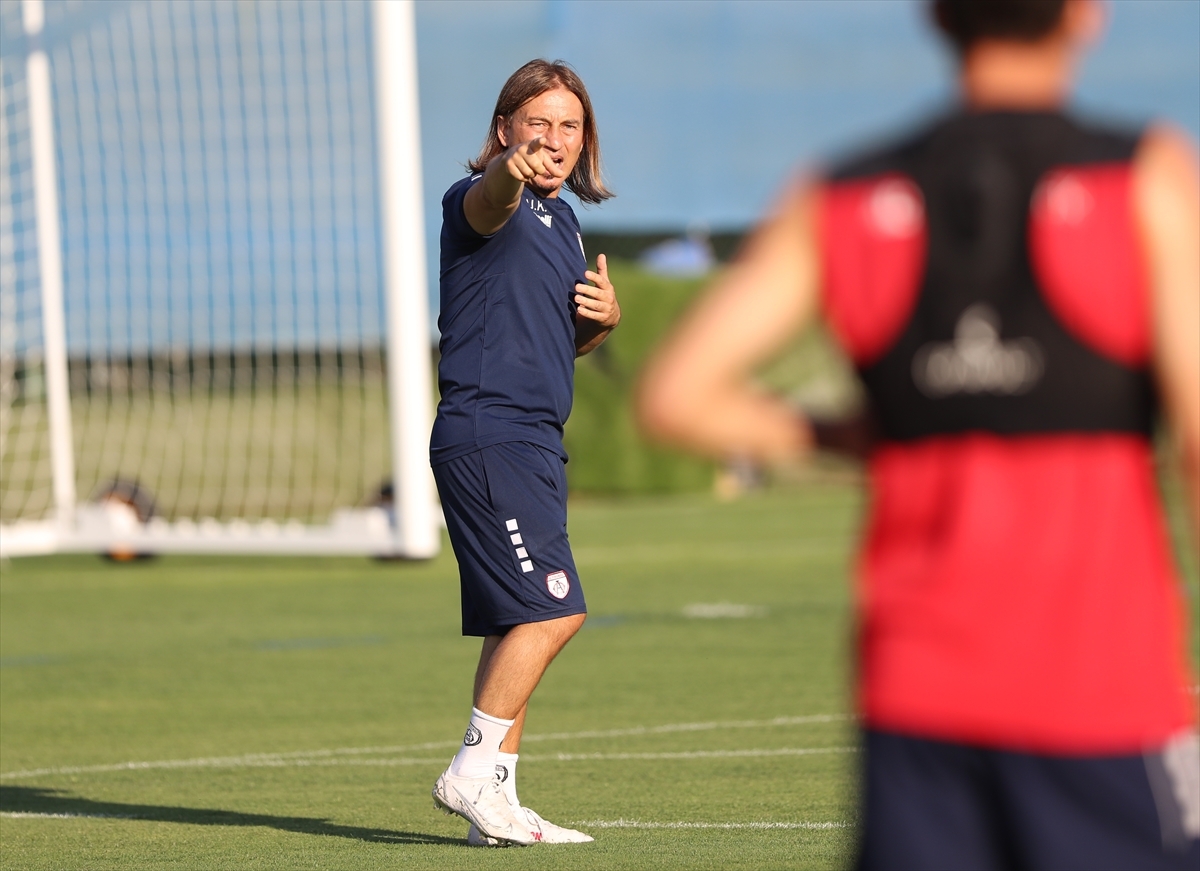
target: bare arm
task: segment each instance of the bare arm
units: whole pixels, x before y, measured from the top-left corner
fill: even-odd
[[[490,161],[485,169],[483,179],[468,190],[463,201],[464,215],[473,230],[483,236],[492,235],[500,230],[518,207],[525,183],[539,175],[562,176],[561,169],[542,152],[543,141],[540,136],[528,142],[514,145]]]
[[[1148,133],[1136,156],[1134,190],[1136,216],[1149,263],[1155,372],[1189,491],[1195,541],[1200,544],[1200,177],[1195,150],[1184,135],[1162,127]]]
[[[582,356],[597,348],[620,322],[621,314],[614,287],[608,277],[606,255],[600,254],[597,259],[597,271],[586,271],[585,276],[592,284],[576,283],[576,321],[576,356]]]
[[[808,322],[817,301],[819,270],[815,233],[815,195],[812,189],[796,183],[788,189],[773,214],[752,235],[733,264],[720,277],[657,352],[644,372],[636,407],[644,428],[654,437],[716,458],[743,457],[776,462],[801,457],[814,445],[813,428],[782,400],[754,388],[750,380],[753,370],[778,352]]]

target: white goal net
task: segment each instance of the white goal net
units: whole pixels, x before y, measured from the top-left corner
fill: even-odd
[[[373,553],[425,557],[437,551],[436,511],[425,458],[431,388],[410,4],[365,0],[23,0],[0,3],[0,426],[0,553],[12,554],[96,549],[119,553],[184,551]]]

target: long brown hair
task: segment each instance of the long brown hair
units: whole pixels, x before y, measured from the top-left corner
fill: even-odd
[[[511,75],[504,85],[499,95],[485,142],[477,158],[467,164],[471,172],[482,172],[491,160],[507,149],[499,140],[498,129],[501,117],[510,118],[524,104],[546,92],[559,87],[566,88],[579,99],[584,111],[583,126],[583,145],[579,159],[564,184],[581,202],[596,204],[615,195],[605,187],[601,177],[599,141],[591,102],[583,82],[568,64],[560,60],[552,62],[538,59],[528,62]]]

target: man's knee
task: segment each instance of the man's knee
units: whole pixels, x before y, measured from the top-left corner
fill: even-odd
[[[531,627],[537,627],[536,631],[556,641],[560,644],[565,644],[582,626],[586,618],[586,613],[580,613],[527,625]]]
[[[521,646],[532,645],[548,651],[552,658],[568,642],[584,623],[587,616],[583,613],[513,626],[506,639],[516,635],[520,640],[515,642]]]
[[[587,617],[586,613],[582,613],[570,616],[562,619],[569,621],[568,624],[570,636],[572,636],[581,629]]]

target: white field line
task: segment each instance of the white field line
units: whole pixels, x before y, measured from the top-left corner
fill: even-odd
[[[734,822],[720,823],[679,821],[673,822],[653,822],[620,819],[608,820],[573,821],[572,825],[595,829],[614,828],[651,829],[782,829],[823,830],[851,828],[854,824],[845,822]]]
[[[807,821],[791,822],[691,822],[687,821],[657,822],[619,819],[607,820],[575,821],[571,824],[594,829],[705,829],[728,830],[827,830],[851,828],[854,824],[843,822],[811,822]],[[12,819],[139,819],[133,815],[88,814],[77,813],[0,812],[0,817]]]
[[[0,773],[0,780],[26,779],[43,776],[198,768],[289,767],[336,765],[381,765],[392,766],[419,765],[445,760],[425,758],[356,759],[342,757],[385,756],[415,751],[457,748],[462,742],[455,740],[410,745],[325,749],[279,753],[248,754],[236,756],[129,762],[85,766],[53,767]],[[848,715],[827,714],[755,720],[670,724],[655,726],[525,735],[522,743],[595,738],[612,738],[690,732],[781,727],[848,721]],[[575,761],[569,757],[607,759],[630,758],[689,758],[671,754],[559,754],[546,756],[524,755],[529,760]],[[727,751],[731,753],[760,752],[756,751]]]
[[[522,736],[522,743],[552,740],[571,740],[581,738],[599,738],[622,737],[717,730],[781,727],[850,721],[852,716],[841,714],[821,714],[792,717],[778,717],[766,720],[723,721],[670,724],[657,726],[567,733],[551,733]],[[453,746],[458,747],[461,742],[454,742]]]
[[[531,761],[648,760],[674,760],[784,756],[797,756],[850,753],[857,752],[859,748],[852,746],[812,748],[781,748],[709,751],[687,751],[652,753],[564,753],[524,757]]]

